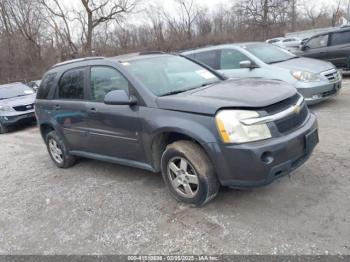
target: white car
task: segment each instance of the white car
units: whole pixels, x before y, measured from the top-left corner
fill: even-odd
[[[301,40],[295,37],[283,38],[285,37],[278,37],[280,38],[275,38],[267,40],[266,43],[269,43],[280,47],[285,49],[289,51],[293,51],[299,48],[301,44]]]

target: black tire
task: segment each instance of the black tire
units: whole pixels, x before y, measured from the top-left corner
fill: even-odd
[[[8,132],[9,131],[7,127],[0,122],[0,134],[4,134]]]
[[[209,158],[202,148],[196,143],[189,141],[177,141],[167,146],[167,147],[162,156],[161,162],[162,174],[164,180],[172,196],[179,201],[195,206],[199,206],[203,205],[215,197],[219,191],[220,185],[213,166]],[[180,185],[176,190],[171,181],[172,177],[175,173],[170,171],[170,163],[176,163],[177,159],[185,159],[190,164],[189,171],[190,173],[192,166],[198,178],[198,185],[194,185],[196,192],[193,197],[184,197],[181,192],[185,185]],[[190,183],[183,180],[181,183]],[[175,176],[176,180],[179,177]]]
[[[54,163],[60,168],[68,168],[74,165],[76,160],[75,156],[70,155],[64,142],[57,134],[55,131],[50,131],[52,132],[48,133],[45,140],[49,154]],[[62,162],[58,161],[53,154],[50,149],[50,144],[52,141],[50,140],[54,140],[57,144],[57,147],[61,150],[62,154],[61,155]]]

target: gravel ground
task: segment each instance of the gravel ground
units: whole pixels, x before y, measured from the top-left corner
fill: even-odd
[[[30,127],[0,136],[0,204],[0,254],[184,254],[350,254],[350,128],[350,81],[346,80],[340,96],[311,108],[318,115],[320,143],[307,163],[289,176],[285,177],[266,187],[242,191],[223,189],[215,200],[201,208],[190,208],[173,200],[165,189],[161,176],[136,169],[90,160],[81,160],[72,169],[64,170],[56,168],[50,159],[36,127]]]

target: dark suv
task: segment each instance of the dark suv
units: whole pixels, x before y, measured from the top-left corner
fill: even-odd
[[[350,70],[350,28],[341,28],[336,30],[316,35],[307,40],[303,45],[300,52],[297,52],[297,54],[302,56],[324,60],[328,61],[332,63],[338,68],[346,70]]]
[[[307,160],[318,141],[317,125],[315,115],[310,113],[301,95],[292,87],[280,81],[257,80],[251,79],[229,80],[207,67],[183,57],[175,55],[152,53],[127,55],[113,58],[88,58],[70,61],[53,66],[45,75],[37,94],[36,111],[42,136],[47,145],[48,151],[53,161],[58,167],[67,168],[73,165],[77,157],[84,157],[132,166],[154,172],[162,172],[164,180],[173,196],[177,199],[190,204],[201,205],[216,196],[220,185],[234,187],[244,187],[265,185],[295,169]]]

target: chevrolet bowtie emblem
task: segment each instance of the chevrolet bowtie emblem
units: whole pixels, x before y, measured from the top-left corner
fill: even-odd
[[[295,105],[293,109],[294,113],[299,114],[301,110],[301,107],[299,105]]]

